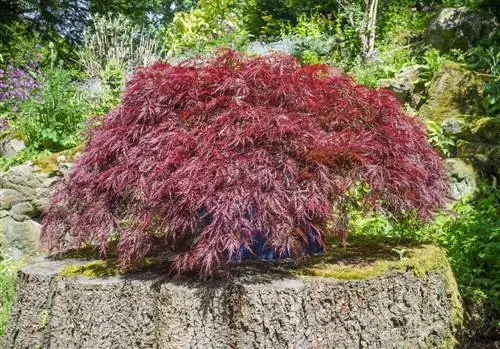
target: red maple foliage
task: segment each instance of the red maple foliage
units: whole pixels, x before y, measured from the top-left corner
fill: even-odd
[[[128,83],[121,104],[105,117],[101,125],[92,130],[84,151],[54,195],[43,219],[41,241],[54,252],[91,245],[105,256],[114,237],[119,260],[124,266],[142,260],[145,256],[169,252],[177,272],[196,270],[205,276],[231,261],[240,260],[244,254],[257,254],[255,241],[260,241],[276,256],[298,258],[310,255],[312,245],[324,248],[324,235],[334,233],[346,238],[345,209],[354,185],[362,184],[370,188],[362,200],[364,209],[385,210],[399,217],[415,212],[425,219],[443,204],[447,188],[443,168],[439,157],[426,140],[424,128],[421,122],[404,114],[391,91],[358,85],[332,68],[324,65],[300,65],[294,58],[284,55],[255,58],[248,58],[231,51],[213,60],[185,62],[176,66],[160,63],[138,71]]]

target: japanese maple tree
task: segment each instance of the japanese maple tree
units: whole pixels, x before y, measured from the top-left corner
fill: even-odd
[[[109,113],[100,125],[91,130],[85,149],[53,196],[43,219],[41,241],[54,252],[91,245],[105,257],[113,242],[121,265],[129,265],[148,256],[168,252],[177,272],[196,270],[205,276],[232,261],[261,256],[301,258],[324,249],[324,235],[336,234],[345,240],[347,232],[346,211],[354,186],[361,185],[368,189],[361,202],[363,209],[387,211],[399,218],[414,213],[425,219],[442,206],[447,189],[443,168],[439,157],[426,140],[424,125],[416,119],[405,115],[391,91],[358,85],[335,69],[324,65],[300,65],[294,58],[285,55],[251,58],[230,51],[215,59],[184,62],[178,65],[160,63],[138,71],[128,83],[120,105]]]

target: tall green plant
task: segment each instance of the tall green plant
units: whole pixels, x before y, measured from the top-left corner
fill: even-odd
[[[41,90],[22,105],[19,116],[15,121],[14,126],[19,133],[23,135],[28,146],[32,149],[38,151],[45,150],[58,151],[77,146],[81,141],[80,133],[83,129],[84,116],[88,113],[89,105],[83,99],[72,80],[70,72],[58,67],[54,67],[46,71]]]
[[[473,300],[485,301],[490,312],[491,319],[497,319],[497,323],[492,324],[500,330],[500,283],[500,234],[500,188],[488,186],[483,186],[479,191],[475,200],[471,202],[463,201],[457,203],[454,207],[455,216],[451,216],[437,236],[437,241],[446,248],[460,288],[463,295]]]

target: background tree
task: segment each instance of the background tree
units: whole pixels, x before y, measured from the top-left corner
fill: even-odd
[[[34,45],[54,42],[60,59],[72,59],[73,55],[73,44],[81,42],[83,29],[88,18],[88,13],[86,1],[82,0],[0,0],[0,53],[6,62],[11,59],[21,60],[24,55],[24,62],[32,59]]]

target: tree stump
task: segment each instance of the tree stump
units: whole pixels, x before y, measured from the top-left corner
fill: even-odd
[[[229,279],[202,281],[196,278],[173,279],[164,274],[152,270],[107,277],[91,277],[83,275],[69,275],[63,271],[70,266],[85,266],[86,261],[72,259],[60,261],[44,259],[21,270],[18,275],[15,298],[3,348],[32,348],[55,349],[90,348],[383,348],[419,348],[452,347],[460,312],[455,283],[443,252],[435,246],[414,249],[410,258],[384,260],[382,269],[373,261],[358,266],[336,261],[330,265],[325,261],[304,267],[282,263],[268,263],[234,266]],[[353,274],[357,267],[360,271],[359,275]]]

